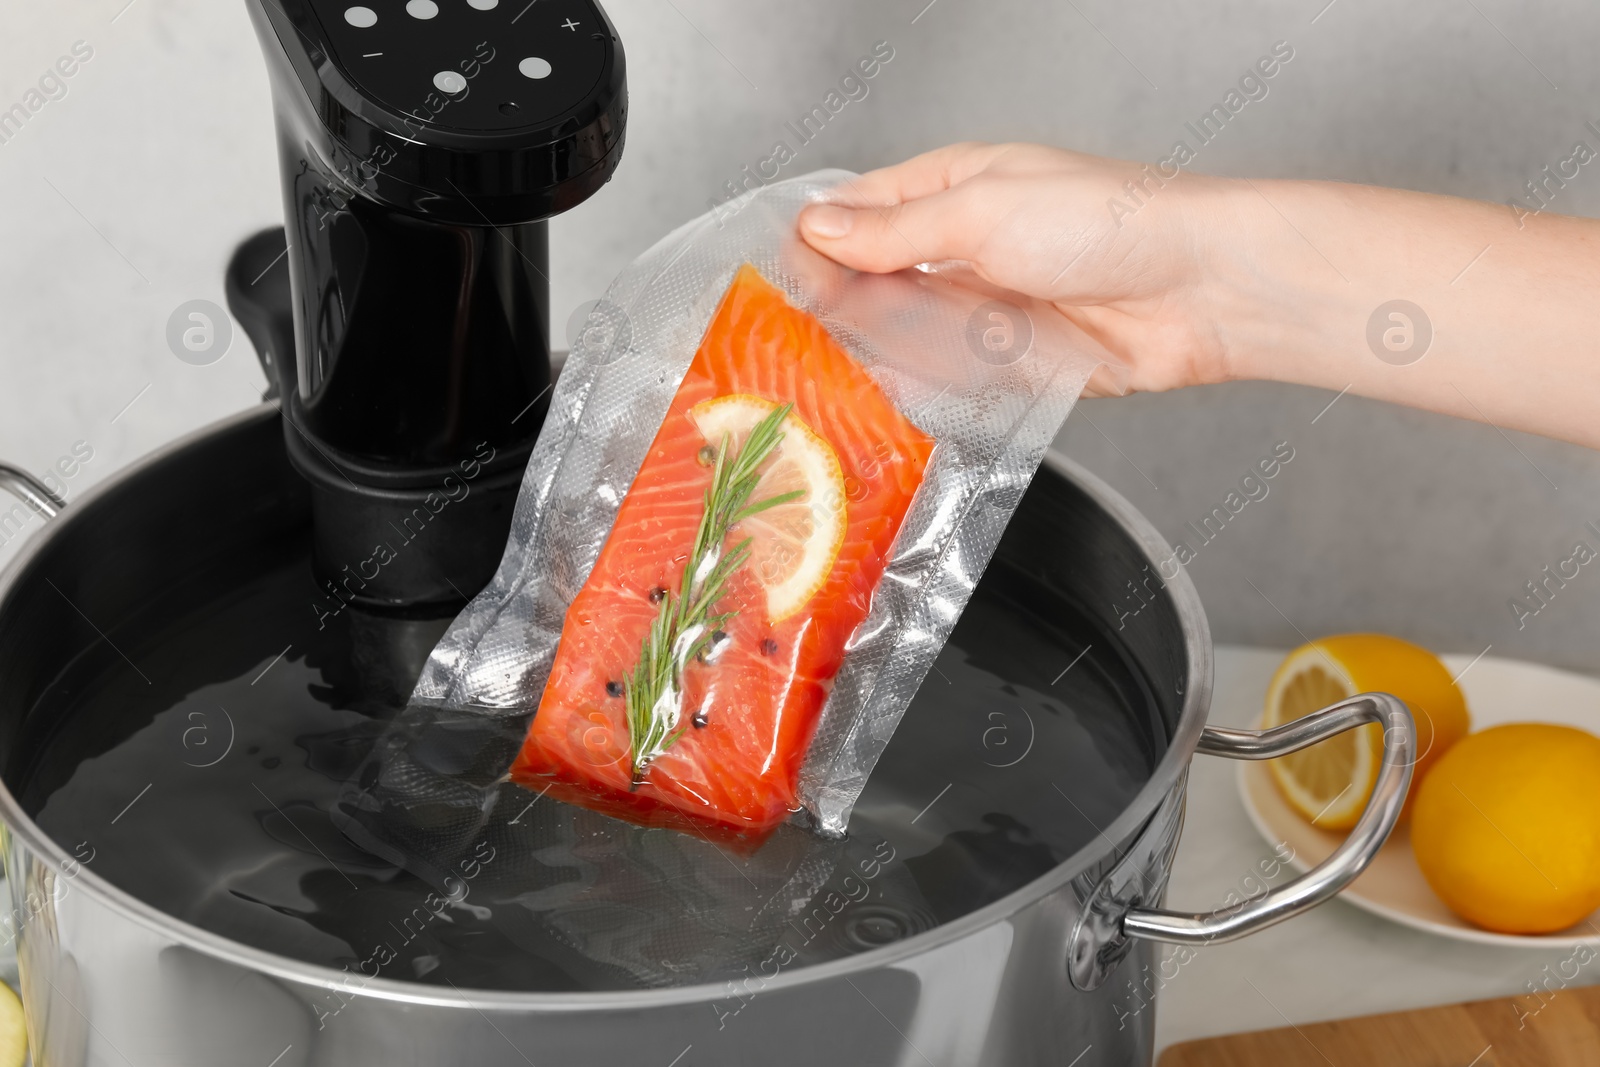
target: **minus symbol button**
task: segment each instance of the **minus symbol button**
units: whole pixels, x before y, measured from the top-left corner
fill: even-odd
[[[363,54],[363,58],[381,57],[384,54],[381,52],[376,52],[372,53]]]

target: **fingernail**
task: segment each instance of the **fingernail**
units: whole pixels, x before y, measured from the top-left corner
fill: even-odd
[[[802,225],[810,232],[823,238],[840,238],[848,234],[853,224],[853,212],[834,205],[814,205],[807,208],[802,217]]]

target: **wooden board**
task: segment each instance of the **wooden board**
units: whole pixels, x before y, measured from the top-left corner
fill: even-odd
[[[1592,1067],[1600,1063],[1600,987],[1560,987],[1561,979],[1551,967],[1540,993],[1196,1040],[1172,1046],[1160,1057],[1158,1067],[1405,1067]],[[1574,974],[1574,981],[1587,980],[1587,974]]]

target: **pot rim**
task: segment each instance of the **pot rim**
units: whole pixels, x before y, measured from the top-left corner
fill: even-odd
[[[295,960],[236,942],[187,923],[132,896],[68,854],[25,813],[5,783],[0,780],[0,816],[33,853],[51,860],[57,872],[99,899],[98,903],[135,921],[146,930],[230,964],[299,984],[411,1005],[538,1013],[645,1011],[724,999],[728,984],[708,983],[660,989],[563,993],[537,993],[476,989],[443,989]],[[1131,837],[1182,779],[1208,715],[1213,683],[1213,663],[1208,621],[1187,570],[1180,566],[1174,578],[1160,577],[1173,598],[1184,640],[1188,667],[1181,711],[1167,748],[1144,787],[1100,835],[1040,877],[981,908],[903,940],[849,957],[784,971],[764,980],[755,996],[890,966],[958,941],[1052,895],[1104,856],[1104,842]],[[111,492],[173,456],[227,430],[278,417],[278,404],[266,402],[194,430],[160,447],[99,482],[22,546],[0,574],[0,611],[59,528]],[[1153,563],[1173,558],[1173,549],[1147,519],[1103,480],[1051,448],[1042,461],[1083,489],[1127,531]],[[1062,944],[1063,967],[1069,946]]]

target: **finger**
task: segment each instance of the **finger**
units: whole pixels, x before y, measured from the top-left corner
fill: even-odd
[[[832,204],[811,204],[799,216],[800,233],[811,247],[848,267],[880,274],[936,260],[973,258],[987,228],[976,215],[971,199],[960,190],[952,190],[887,207],[872,206],[855,208]]]
[[[887,206],[906,202],[942,192],[983,171],[1003,150],[1005,146],[976,142],[963,142],[942,147],[889,167],[877,169],[841,184],[835,191],[834,202],[857,207],[870,205]]]

